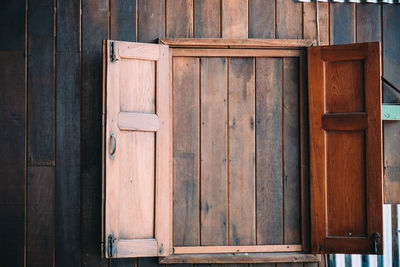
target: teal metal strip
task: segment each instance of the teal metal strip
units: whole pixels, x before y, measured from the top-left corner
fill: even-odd
[[[400,120],[400,105],[383,104],[382,107],[382,120]]]

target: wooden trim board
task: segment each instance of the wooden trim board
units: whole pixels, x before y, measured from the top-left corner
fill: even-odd
[[[208,47],[227,48],[289,48],[300,49],[298,48],[308,47],[315,44],[315,40],[293,39],[232,39],[210,38],[159,38],[159,43],[167,45],[171,47],[200,47],[204,48]]]
[[[199,49],[187,48],[171,48],[170,50],[173,57],[209,57],[238,57],[242,58],[247,57],[299,57],[303,54],[302,50],[284,49],[236,49],[228,48],[224,49],[206,48]]]
[[[298,252],[302,251],[302,245],[262,245],[240,246],[194,246],[176,247],[173,248],[174,254],[184,254],[205,253],[209,253],[213,254],[218,253],[243,253],[248,252],[246,253],[267,252]]]
[[[229,263],[303,263],[320,262],[320,256],[312,254],[294,253],[230,253],[228,254],[195,254],[177,255],[173,255],[166,257],[160,258],[159,261],[160,264],[171,264],[192,263],[205,264],[222,263],[220,264]]]

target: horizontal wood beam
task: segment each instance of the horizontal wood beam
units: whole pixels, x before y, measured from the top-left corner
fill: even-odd
[[[167,45],[171,47],[203,47],[226,48],[291,48],[295,48],[308,47],[314,44],[316,40],[292,39],[232,39],[210,38],[160,38],[159,43]]]
[[[152,132],[156,132],[159,128],[159,119],[157,115],[155,114],[138,113],[130,112],[120,112],[118,116],[118,127],[122,130],[141,131]]]
[[[291,263],[320,262],[320,257],[314,254],[292,253],[226,253],[224,254],[194,254],[176,255],[172,255],[167,257],[159,258],[159,264],[168,264],[191,263],[205,264],[222,263],[220,264],[229,263]]]
[[[368,126],[368,117],[366,113],[360,113],[328,113],[323,115],[322,120],[322,128],[326,130],[331,130],[350,131],[365,130]]]
[[[300,57],[304,53],[302,50],[278,49],[210,49],[204,48],[200,49],[180,48],[171,48],[171,53],[173,57],[179,56],[184,57],[241,57],[239,58],[248,57]]]
[[[157,255],[158,246],[157,245],[157,241],[154,239],[137,239],[127,240],[121,239],[117,241],[116,257],[118,258],[137,257],[139,256],[144,257],[150,257],[156,255]]]
[[[205,253],[246,253],[244,252],[252,253],[259,252],[257,253],[266,252],[297,252],[302,251],[301,243],[297,245],[265,245],[243,246],[194,246],[174,247],[174,254],[182,254]]]

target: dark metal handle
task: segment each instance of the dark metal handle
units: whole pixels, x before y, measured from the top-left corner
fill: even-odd
[[[115,136],[113,132],[111,132],[110,136],[111,142],[110,142],[111,144],[110,159],[114,159],[114,155],[116,150],[116,140]]]

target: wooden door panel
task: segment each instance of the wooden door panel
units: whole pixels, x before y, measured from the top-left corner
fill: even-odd
[[[383,206],[382,189],[382,143],[380,68],[379,43],[362,44],[319,47],[309,47],[309,79],[310,156],[311,168],[311,203],[312,249],[314,253],[382,253],[382,210]],[[374,238],[378,235],[379,239]]]
[[[171,210],[172,192],[171,160],[172,158],[170,125],[171,113],[170,108],[169,65],[168,46],[111,41],[107,41],[104,53],[105,75],[104,102],[104,146],[103,150],[105,199],[104,204],[104,243],[106,257],[147,257],[170,254],[172,208]]]

